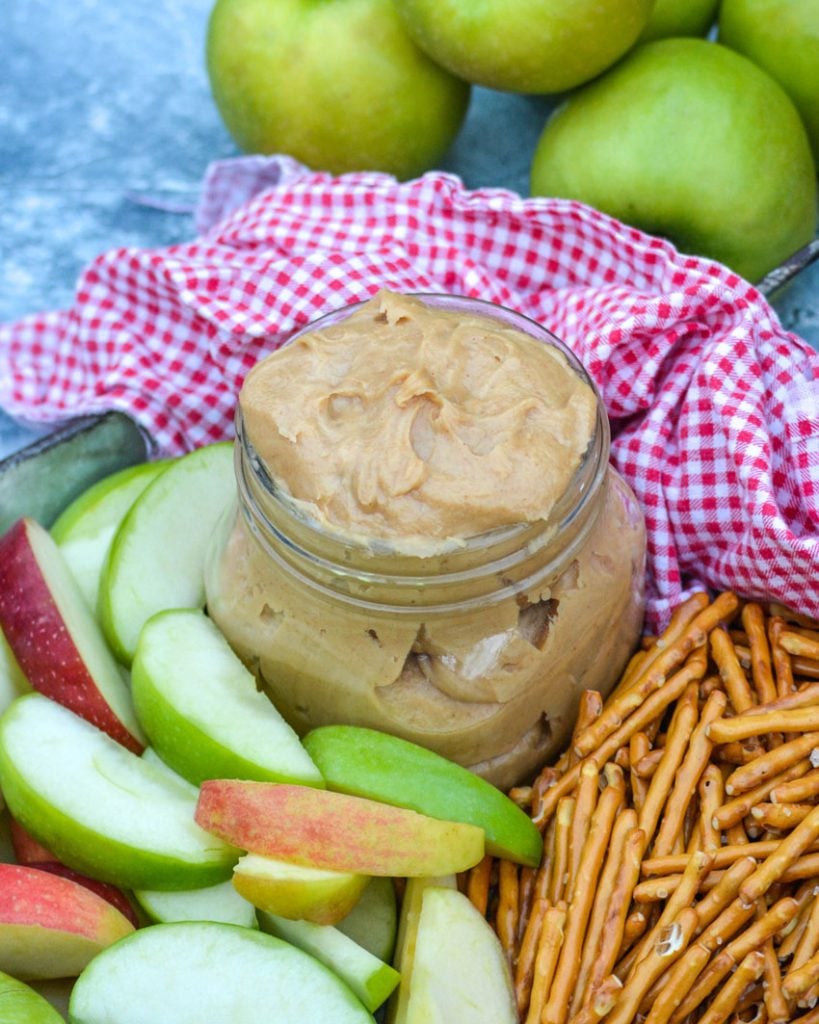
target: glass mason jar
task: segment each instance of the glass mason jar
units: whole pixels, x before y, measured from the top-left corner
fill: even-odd
[[[281,713],[300,734],[322,724],[349,723],[385,730],[433,749],[505,788],[525,780],[567,743],[582,689],[610,690],[635,646],[642,623],[645,546],[644,518],[631,490],[608,463],[610,437],[606,413],[592,382],[573,354],[542,326],[514,312],[476,300],[440,295],[423,295],[426,305],[494,317],[557,349],[597,397],[596,423],[588,448],[548,520],[510,525],[443,544],[420,554],[384,539],[339,533],[312,519],[277,481],[255,452],[238,409],[235,454],[238,499],[214,539],[206,571],[207,609]],[[341,321],[352,312],[349,306],[308,325],[311,332]]]

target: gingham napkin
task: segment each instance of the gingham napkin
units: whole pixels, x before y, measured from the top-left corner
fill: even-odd
[[[206,177],[194,241],[162,250],[118,249],[101,255],[82,274],[72,309],[33,316],[0,329],[0,404],[13,415],[39,422],[113,407],[128,412],[149,429],[164,452],[178,452],[231,435],[236,396],[247,369],[299,327],[327,310],[362,299],[383,287],[401,291],[448,291],[502,303],[540,321],[573,348],[600,386],[613,426],[612,460],[634,489],[646,513],[649,538],[649,627],[658,627],[682,596],[704,585],[779,600],[819,617],[819,354],[785,330],[755,288],[717,263],[681,255],[672,246],[574,202],[524,198],[496,188],[468,191],[451,175],[433,172],[406,184],[373,172],[339,177],[311,172],[289,159],[252,157],[214,164]]]

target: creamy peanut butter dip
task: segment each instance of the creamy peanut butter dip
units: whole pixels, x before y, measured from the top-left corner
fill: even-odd
[[[303,334],[251,370],[239,398],[245,438],[282,495],[267,509],[278,530],[321,540],[315,553],[342,567],[341,581],[314,587],[310,557],[294,560],[294,549],[238,511],[207,571],[208,610],[297,732],[338,721],[384,729],[436,750],[505,787],[519,782],[564,745],[582,688],[609,690],[636,642],[641,622],[645,536],[642,516],[632,492],[611,469],[577,515],[559,523],[597,428],[597,396],[560,351],[487,314],[435,307],[422,299],[382,292],[341,321]],[[377,582],[384,573],[423,578],[414,597]],[[517,551],[523,558],[515,568],[507,560]]]
[[[562,353],[489,316],[440,311],[413,297],[382,292],[341,323],[303,336],[251,370],[239,397],[250,443],[280,483],[322,524],[359,534],[393,540],[462,538],[509,524],[545,520],[564,491],[587,448],[595,425],[596,399],[590,387],[573,372]]]

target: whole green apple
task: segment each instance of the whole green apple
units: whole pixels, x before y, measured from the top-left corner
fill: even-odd
[[[638,39],[638,43],[647,42],[655,39],[679,36],[704,36],[714,24],[719,6],[720,0],[657,0],[648,22]]]
[[[754,282],[813,237],[816,225],[816,182],[809,142],[797,111],[781,87],[755,64],[725,47],[698,39],[667,39],[641,46],[611,71],[575,94],[550,117],[535,151],[531,175],[532,194],[580,200],[641,229],[669,238],[683,251],[718,259]]]
[[[621,57],[632,46],[649,18],[653,0],[526,0],[395,0],[399,13],[413,38],[436,62],[467,81],[496,89],[526,93],[551,93],[566,90],[590,80]]]
[[[434,167],[458,132],[469,103],[470,86],[435,64],[410,40],[389,0],[217,0],[210,17],[207,39],[207,66],[214,98],[225,123],[240,148],[248,152],[287,153],[313,168],[339,173],[355,170],[380,170],[406,179]]]
[[[775,78],[790,96],[801,115],[807,129],[815,159],[819,165],[819,0],[723,0],[719,18],[719,41],[745,55]]]

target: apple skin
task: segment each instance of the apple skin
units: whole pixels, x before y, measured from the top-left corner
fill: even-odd
[[[250,853],[240,858],[234,869],[233,884],[237,892],[256,907],[269,913],[292,920],[303,920],[322,925],[335,925],[352,910],[367,885],[368,877],[357,873],[324,869],[293,864],[256,854]]]
[[[47,1000],[28,985],[0,971],[0,1024],[64,1024],[63,1019]]]
[[[195,817],[197,824],[226,841],[245,850],[297,864],[367,875],[409,876],[441,874],[466,870],[483,858],[484,832],[471,824],[440,821],[411,811],[343,794],[294,785],[232,780],[207,780],[201,786]]]
[[[540,865],[543,847],[541,834],[528,816],[501,791],[465,768],[412,742],[375,730],[353,726],[339,725],[316,728],[304,737],[303,743],[321,772],[330,789],[411,809],[423,814],[444,820],[468,822],[485,830],[487,852],[533,867]]]
[[[214,98],[227,127],[240,148],[248,152],[286,152],[311,167],[338,173],[359,170],[378,170],[408,179],[436,165],[458,132],[468,107],[470,87],[431,61],[406,35],[390,0],[339,0],[317,3],[307,0],[218,0],[211,14],[207,38],[207,65]]]
[[[657,0],[647,24],[638,38],[638,44],[661,38],[680,36],[705,36],[714,24],[721,0]]]
[[[807,136],[794,106],[778,84],[746,58],[722,46],[699,39],[663,39],[638,48],[609,73],[575,93],[548,121],[535,152],[531,174],[532,194],[578,200],[648,232],[667,237],[684,252],[715,258],[753,283],[813,238],[816,225],[816,192],[815,171]]]
[[[318,961],[293,946],[257,930],[225,924],[199,921],[156,925],[139,930],[97,956],[75,983],[70,1002],[70,1024],[202,1024],[207,1021],[235,1024],[257,1024],[267,1021],[279,1024],[373,1024],[373,1018],[344,983]]]
[[[718,41],[743,54],[774,77],[790,96],[803,119],[812,147],[815,161],[819,166],[819,0],[723,0],[720,9],[718,28]]]
[[[134,925],[107,901],[77,882],[37,868],[0,863],[0,969],[22,980],[76,976],[97,953],[134,930]]]
[[[410,35],[432,59],[466,81],[494,89],[525,93],[554,93],[573,88],[597,76],[630,49],[648,20],[653,0],[528,0],[403,0],[396,0],[397,9]]]
[[[98,627],[56,545],[48,533],[32,519],[24,518],[17,521],[0,540],[0,625],[10,648],[28,682],[37,690],[68,707],[111,736],[130,750],[138,752],[143,749],[143,738],[132,707],[127,687]]]

